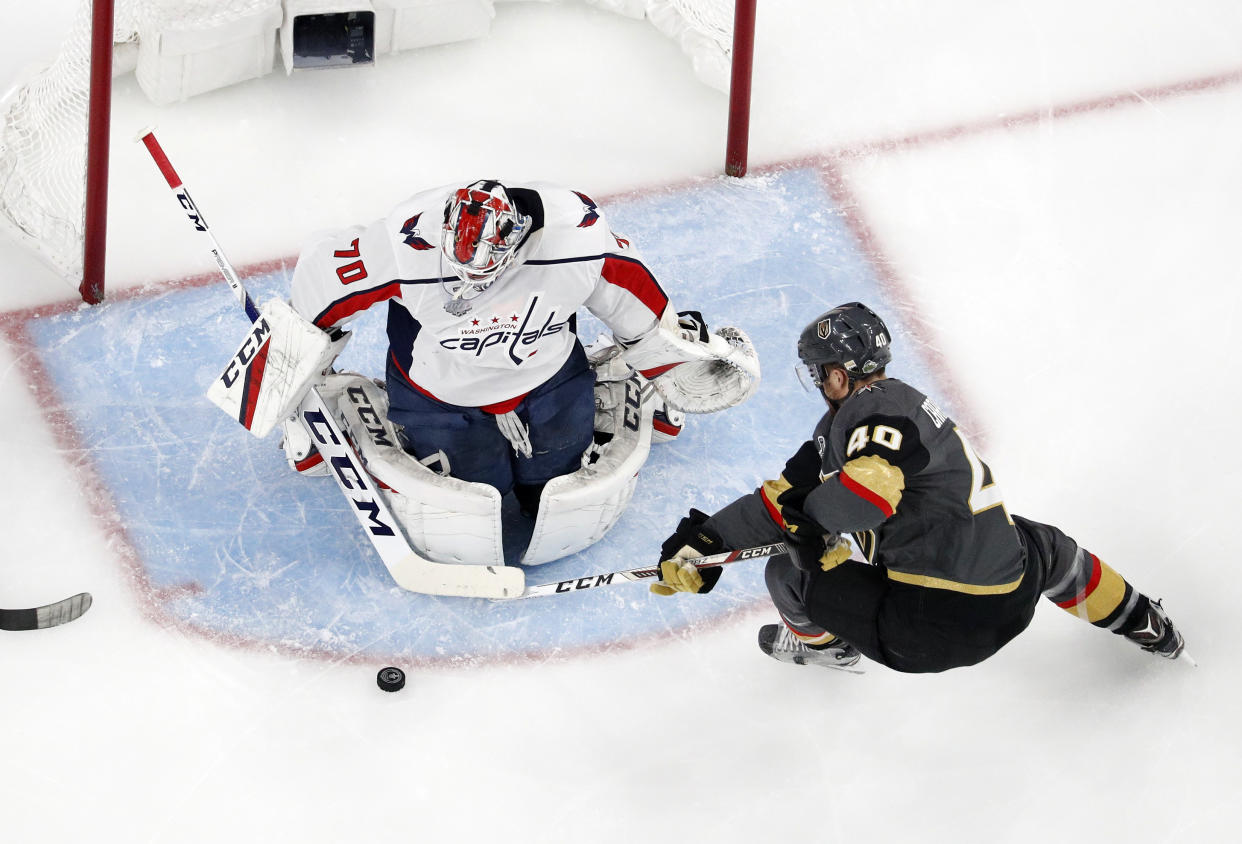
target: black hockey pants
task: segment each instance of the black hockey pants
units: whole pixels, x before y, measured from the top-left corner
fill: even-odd
[[[851,560],[827,572],[804,573],[796,569],[785,554],[769,560],[767,582],[778,610],[796,626],[801,617],[847,640],[869,658],[900,672],[931,673],[976,664],[991,656],[1028,626],[1041,593],[1044,569],[1038,551],[1028,555],[1027,570],[1017,590],[1002,595],[973,595],[955,591],[917,586],[888,579],[885,568]]]

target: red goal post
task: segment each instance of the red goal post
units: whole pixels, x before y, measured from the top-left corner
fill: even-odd
[[[757,0],[735,0],[730,68],[729,109],[726,148],[725,175],[741,178],[747,171],[752,70]]]
[[[495,0],[446,0],[471,7],[468,14],[448,13],[438,41],[398,44],[403,9],[424,0],[82,0],[69,35],[52,62],[14,87],[0,104],[0,228],[36,252],[60,275],[77,285],[83,301],[94,304],[104,299],[112,77],[134,69],[141,87],[155,103],[171,102],[242,79],[192,78],[178,57],[155,56],[152,45],[174,42],[161,27],[171,26],[181,45],[210,30],[226,27],[235,35],[240,21],[257,34],[242,48],[263,52],[249,78],[272,69],[278,51],[292,72],[290,33],[301,9],[356,8],[387,41],[365,52],[368,61],[377,53],[485,34]],[[728,93],[729,103],[724,173],[744,177],[747,167],[752,58],[757,0],[585,0],[590,4],[633,17],[644,17],[680,45],[701,81]],[[428,28],[425,13],[403,31],[418,30],[423,38]]]

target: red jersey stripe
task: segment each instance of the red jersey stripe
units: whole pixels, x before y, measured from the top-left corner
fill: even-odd
[[[375,304],[399,296],[401,292],[401,282],[394,281],[383,286],[348,296],[334,302],[314,320],[315,325],[325,330],[356,314],[369,308]]]
[[[513,398],[500,402],[482,406],[479,409],[494,415],[500,415],[514,410],[528,394],[527,392]]]
[[[662,315],[668,303],[668,298],[650,271],[639,261],[606,254],[601,274],[606,281],[628,291],[633,295],[658,317]]]
[[[416,390],[426,396],[438,402],[447,404],[433,394],[422,387],[412,380],[408,373],[402,366],[396,355],[395,351],[390,349],[390,359],[398,371],[408,384]]]
[[[1087,552],[1092,560],[1092,570],[1088,582],[1085,586],[1076,596],[1063,602],[1058,602],[1057,606],[1063,609],[1067,609],[1076,605],[1086,600],[1094,591],[1098,585],[1102,577],[1102,570],[1100,562],[1096,556]]]
[[[886,518],[891,516],[894,511],[892,507],[886,499],[856,481],[844,472],[840,472],[837,476],[846,489],[880,509]]]
[[[783,530],[785,526],[784,520],[774,502],[769,499],[765,488],[760,487],[760,495],[769,515],[778,527]]]
[[[479,409],[494,415],[504,414],[516,408],[529,393],[523,394],[501,402],[480,406]],[[394,365],[406,382],[418,392],[436,401],[447,405],[452,404],[441,399],[412,380],[412,379],[402,366],[396,356],[395,352],[390,350],[390,357]]]

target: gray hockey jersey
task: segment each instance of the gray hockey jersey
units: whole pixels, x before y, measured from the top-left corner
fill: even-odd
[[[830,532],[852,533],[866,559],[885,568],[890,579],[924,587],[976,594],[1004,594],[1019,587],[1024,569],[1024,552],[988,466],[980,459],[956,425],[926,395],[897,379],[883,379],[863,388],[819,421],[813,436],[786,465],[783,474],[713,516],[712,524],[732,548],[777,540],[784,529],[781,507],[793,504]]]

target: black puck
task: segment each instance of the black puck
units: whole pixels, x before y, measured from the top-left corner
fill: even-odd
[[[377,684],[379,688],[387,692],[394,692],[403,688],[405,684],[405,674],[400,668],[394,667],[385,667],[378,672],[377,679]]]

